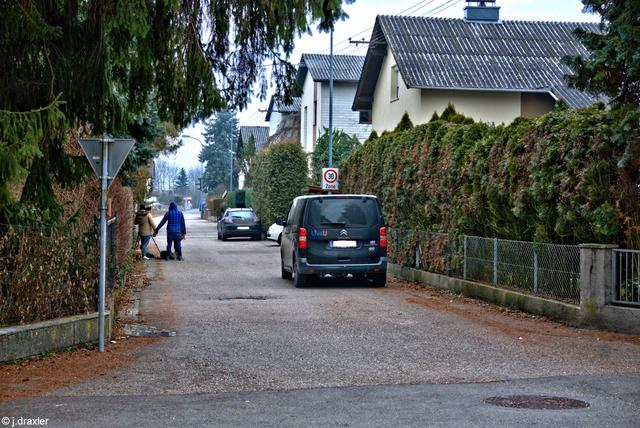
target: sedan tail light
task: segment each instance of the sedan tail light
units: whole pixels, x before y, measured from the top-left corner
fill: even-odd
[[[304,250],[308,249],[307,248],[307,232],[306,228],[301,227],[299,230],[298,243],[298,248]]]
[[[386,249],[388,244],[386,231],[386,227],[381,227],[380,230],[380,248]]]

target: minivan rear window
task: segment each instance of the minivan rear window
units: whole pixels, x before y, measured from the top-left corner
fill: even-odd
[[[341,227],[354,226],[358,227],[374,225],[378,223],[379,214],[377,201],[373,198],[323,198],[321,199],[311,199],[308,203],[308,223],[317,227]]]

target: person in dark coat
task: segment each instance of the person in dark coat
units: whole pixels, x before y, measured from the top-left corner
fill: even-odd
[[[181,242],[186,236],[186,226],[184,217],[182,212],[179,211],[175,202],[171,202],[168,212],[164,216],[162,220],[154,232],[154,236],[156,236],[159,230],[167,223],[167,255],[164,260],[169,259],[171,253],[172,243],[177,254],[177,259],[181,261],[183,260]]]

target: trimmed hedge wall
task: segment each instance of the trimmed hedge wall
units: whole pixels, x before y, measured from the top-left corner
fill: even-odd
[[[286,141],[269,145],[256,156],[252,168],[253,184],[253,207],[262,222],[263,227],[268,228],[278,216],[286,216],[288,208],[294,198],[306,192],[308,177],[308,165],[307,156],[303,151],[299,142],[293,141]]]
[[[373,135],[344,162],[341,180],[345,191],[373,193],[381,197],[389,225],[401,228],[521,240],[570,244],[592,242],[639,246],[640,210],[638,195],[638,168],[640,164],[637,154],[629,158],[629,147],[639,146],[640,138],[637,130],[623,141],[616,134],[617,117],[615,112],[607,111],[598,106],[581,110],[556,110],[537,118],[518,118],[508,126],[477,123],[460,115],[450,106],[439,118],[436,114],[429,123],[413,127],[406,118],[394,132]]]

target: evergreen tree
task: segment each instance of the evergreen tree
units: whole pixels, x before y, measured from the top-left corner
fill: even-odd
[[[578,38],[592,54],[588,57],[576,56],[564,58],[566,63],[571,67],[575,74],[567,77],[569,83],[581,90],[585,90],[596,95],[605,95],[610,98],[615,106],[638,106],[640,102],[640,56],[638,52],[640,48],[640,2],[636,1],[604,0],[582,0],[586,12],[597,13],[601,16],[600,32],[596,33],[589,32],[578,28],[575,33]]]
[[[341,0],[285,0],[250,2],[243,0],[218,1],[204,0],[176,2],[132,0],[127,2],[112,0],[24,1],[0,1],[0,171],[0,222],[9,222],[30,217],[35,221],[59,221],[63,210],[53,195],[53,185],[70,186],[90,171],[83,157],[66,150],[71,126],[83,125],[83,130],[92,129],[95,136],[106,132],[117,137],[129,134],[128,126],[138,118],[156,115],[160,121],[171,123],[180,128],[194,121],[206,118],[225,105],[242,106],[247,104],[254,83],[259,80],[266,91],[266,73],[262,62],[269,58],[274,65],[270,69],[278,91],[290,97],[296,69],[287,60],[294,48],[293,40],[298,34],[308,31],[310,22],[319,21],[321,30],[331,29],[335,21],[345,17]],[[14,200],[10,188],[26,177],[19,202]]]
[[[214,118],[205,122],[205,130],[204,134],[205,144],[199,156],[199,160],[206,163],[203,179],[204,185],[210,189],[214,189],[221,184],[228,188],[231,171],[231,164],[233,156],[229,151],[234,151],[235,146],[238,138],[238,120],[234,111],[230,110],[222,110],[216,114]]]
[[[566,76],[569,85],[596,95],[604,95],[610,99],[610,103],[617,118],[617,122],[612,139],[613,143],[625,146],[625,154],[618,162],[618,167],[626,169],[632,180],[639,180],[640,175],[635,160],[640,154],[640,147],[636,142],[635,133],[640,122],[640,44],[640,2],[633,0],[582,0],[585,11],[601,15],[600,32],[594,33],[579,29],[575,31],[576,36],[591,53],[588,57],[577,56],[564,58],[575,74]]]
[[[181,168],[174,184],[174,191],[180,195],[184,196],[188,192],[189,182],[187,174],[184,168]]]
[[[244,174],[244,183],[245,187],[251,187],[252,183],[252,176],[251,169],[256,153],[255,137],[251,135],[247,143],[243,144],[238,147],[238,163],[240,171]]]

